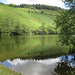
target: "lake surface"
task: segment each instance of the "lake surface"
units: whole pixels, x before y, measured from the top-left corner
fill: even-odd
[[[64,46],[61,46],[61,43],[57,41],[59,40],[58,35],[36,35],[32,36],[17,36],[5,37],[5,36],[0,38],[0,62],[1,60],[0,64],[1,64],[17,72],[22,73],[22,75],[68,75],[69,71],[67,69],[65,73],[63,72],[65,67],[65,64],[68,66],[68,62],[67,61],[69,57],[71,58],[74,56],[72,55],[68,55],[67,57],[68,51],[68,47]],[[72,66],[75,66],[72,64],[71,62]],[[63,62],[63,60],[64,61],[64,65]],[[70,69],[69,67],[67,68]],[[67,64],[66,63],[65,62],[67,62]],[[72,67],[71,69],[73,69]],[[64,69],[63,67],[64,66]],[[73,70],[72,71],[73,73]]]
[[[18,36],[4,37],[0,38],[0,61],[4,61],[8,59],[12,59],[11,60],[18,58],[25,59],[43,59],[52,58],[56,58],[57,57],[68,53],[68,48],[65,46],[60,46],[62,45],[58,42],[59,38],[58,40],[58,35],[37,35],[33,36]]]
[[[15,71],[22,74],[23,75],[68,75],[72,73],[75,73],[75,61],[74,54],[70,54],[72,55],[65,55],[60,57],[47,59],[41,60],[35,60],[29,59],[23,60],[19,58],[12,60],[13,61],[9,60],[9,59],[3,62],[0,62],[0,64],[1,64],[13,70],[14,71]]]

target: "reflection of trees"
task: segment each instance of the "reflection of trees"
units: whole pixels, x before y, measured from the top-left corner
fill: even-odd
[[[45,38],[42,34],[42,46],[44,46],[45,42]]]
[[[68,55],[64,56],[62,56],[60,62],[57,63],[55,70],[54,70],[56,74],[54,75],[68,75],[73,73],[74,75],[75,71],[75,59],[74,61],[75,57],[74,59],[74,53],[73,55],[69,55],[68,57]]]
[[[22,49],[19,48],[23,47],[24,47],[24,46],[27,42],[28,40],[25,38],[27,37],[17,36],[12,37],[14,36],[9,37],[11,36],[4,36],[0,38],[0,54],[2,51],[2,53],[14,51],[18,51]]]

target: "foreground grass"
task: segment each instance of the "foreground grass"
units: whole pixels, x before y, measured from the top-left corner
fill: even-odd
[[[21,74],[11,70],[1,65],[0,66],[0,75],[21,75]]]

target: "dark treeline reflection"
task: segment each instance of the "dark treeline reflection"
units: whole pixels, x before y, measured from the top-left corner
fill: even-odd
[[[60,62],[58,62],[54,71],[55,71],[55,74],[53,75],[71,75],[69,74],[75,75],[75,54],[70,55],[62,56]]]
[[[12,36],[10,37],[4,36],[0,38],[0,60],[3,61],[9,58],[13,58],[17,57],[17,54],[19,57],[20,52],[21,54],[22,48],[25,48],[23,46],[27,43],[27,39],[25,39],[25,37],[18,36],[20,37],[16,36]]]
[[[13,51],[20,48],[20,46],[26,43],[27,41],[28,40],[24,38],[26,37],[21,37],[15,36],[17,37],[11,36],[13,37],[8,37],[4,36],[6,37],[1,37],[0,40],[0,52],[4,50],[4,51],[8,52],[9,51]]]

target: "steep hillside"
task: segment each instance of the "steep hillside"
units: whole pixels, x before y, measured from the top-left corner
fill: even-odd
[[[16,35],[19,34],[42,34],[42,33],[46,34],[50,34],[57,33],[57,31],[55,29],[54,19],[55,17],[61,10],[54,10],[40,9],[41,10],[37,9],[23,8],[19,8],[11,7],[7,5],[0,4],[0,34],[3,35],[11,35],[9,34],[13,35],[12,34]]]

